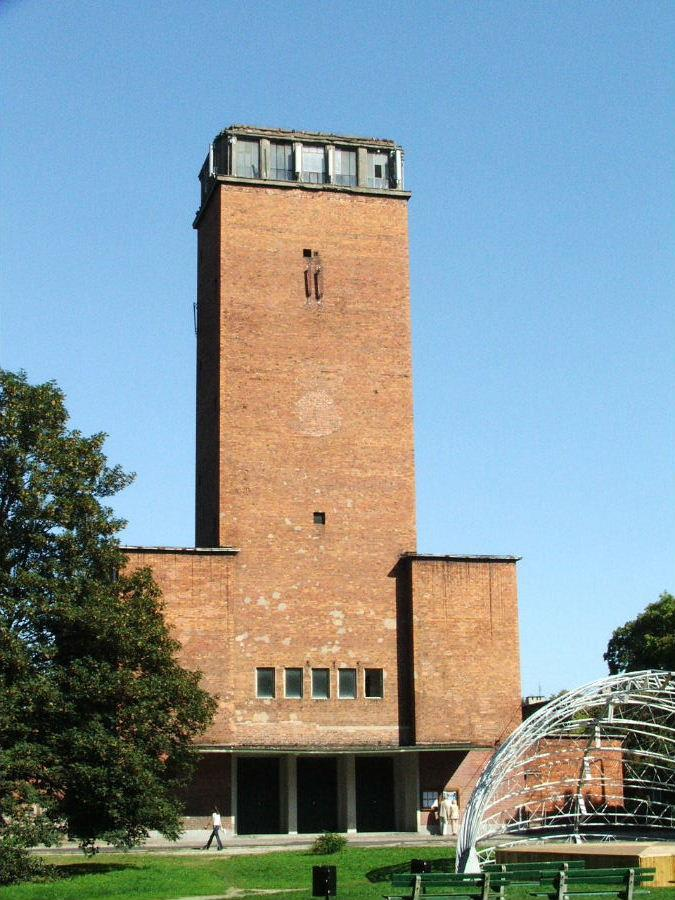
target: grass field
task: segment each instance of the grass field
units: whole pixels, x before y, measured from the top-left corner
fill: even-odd
[[[262,900],[311,900],[311,866],[326,864],[337,865],[337,900],[380,900],[387,891],[387,877],[393,870],[407,870],[411,858],[432,859],[434,869],[450,868],[452,862],[436,848],[366,848],[348,847],[337,855],[315,856],[305,851],[268,853],[260,855],[227,857],[223,854],[196,854],[189,856],[142,854],[105,854],[91,860],[81,857],[62,857],[50,860],[62,876],[58,881],[0,888],[0,900],[116,900],[121,897],[136,900],[174,900],[185,897],[228,895],[234,900],[244,896],[256,900],[257,891],[262,893]],[[651,890],[647,900],[675,900],[675,889]],[[508,891],[509,900],[530,900],[526,891]]]

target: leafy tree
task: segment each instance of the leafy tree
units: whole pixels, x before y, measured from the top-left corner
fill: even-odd
[[[633,620],[615,630],[609,642],[604,658],[608,665],[610,674],[647,669],[675,670],[675,597],[665,591],[660,596],[658,601],[647,606],[645,610]]]
[[[25,375],[0,371],[0,880],[13,880],[26,858],[21,849],[41,841],[52,843],[64,832],[90,850],[101,838],[123,846],[135,845],[153,828],[172,838],[180,833],[179,789],[190,776],[196,757],[191,741],[211,720],[216,703],[199,686],[199,674],[182,669],[176,661],[177,642],[171,638],[164,623],[160,592],[147,569],[127,576],[117,536],[123,524],[103,502],[133,480],[118,467],[109,467],[102,451],[105,434],[87,437],[69,428],[63,394],[54,383],[30,386]]]

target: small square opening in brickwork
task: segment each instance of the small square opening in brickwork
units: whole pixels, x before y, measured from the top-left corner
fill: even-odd
[[[326,520],[326,516],[325,512],[313,512],[313,518],[314,524],[325,525]]]
[[[303,249],[303,257],[311,257],[312,255],[312,250],[310,249]]]

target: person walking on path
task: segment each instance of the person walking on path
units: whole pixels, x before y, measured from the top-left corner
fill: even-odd
[[[212,816],[212,830],[208,840],[202,849],[209,850],[214,837],[216,841],[218,851],[222,851],[223,847],[220,835],[220,830],[222,826],[220,813],[217,807],[215,807]]]

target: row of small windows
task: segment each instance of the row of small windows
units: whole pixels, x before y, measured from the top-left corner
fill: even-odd
[[[305,670],[299,666],[283,669],[284,699],[302,699],[305,695]],[[277,695],[277,676],[276,669],[272,667],[256,668],[256,696],[260,699],[275,699]],[[339,668],[337,672],[337,695],[339,699],[356,699],[359,695],[357,673],[356,668]],[[363,674],[360,695],[368,699],[383,699],[383,669],[365,668]],[[312,668],[310,675],[311,698],[325,700],[331,698],[331,672],[329,668]]]
[[[331,183],[346,186],[358,186],[357,150],[319,145],[299,145],[299,159],[294,163],[294,149],[291,143],[269,142],[269,160],[263,160],[264,171],[261,175],[261,146],[258,140],[238,139],[232,144],[233,156],[232,175],[254,179],[264,177],[280,181],[291,181],[300,180],[306,183],[322,184]],[[390,187],[390,160],[388,154],[368,150],[367,155],[367,172],[364,181],[367,187],[382,189]],[[263,147],[263,153],[267,153],[267,147]]]

